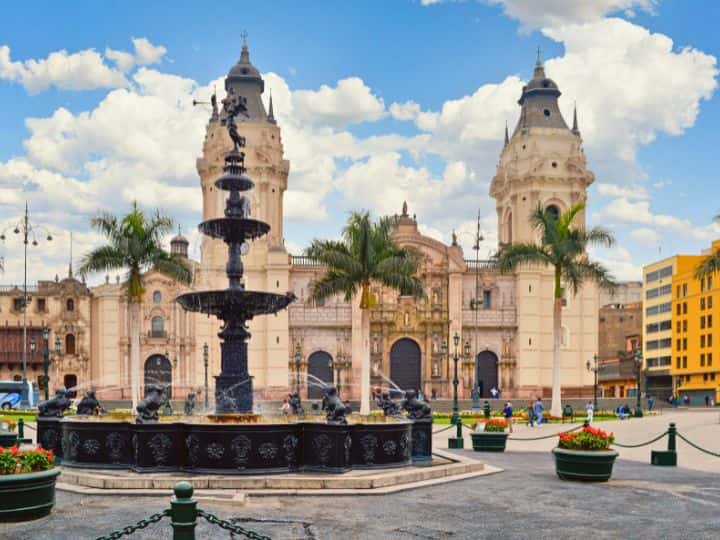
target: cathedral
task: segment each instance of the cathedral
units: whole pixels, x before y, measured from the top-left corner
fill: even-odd
[[[257,399],[276,399],[299,387],[303,397],[320,398],[319,381],[336,383],[346,399],[360,397],[360,350],[370,348],[372,386],[420,388],[426,396],[452,397],[453,357],[457,352],[460,396],[468,399],[475,387],[486,398],[494,387],[505,397],[528,398],[550,394],[553,344],[552,328],[553,278],[550,268],[524,267],[511,274],[501,274],[493,261],[468,257],[454,238],[450,246],[419,233],[417,217],[406,204],[398,209],[395,242],[419,251],[422,261],[419,273],[427,296],[420,301],[377,286],[372,290],[378,302],[371,308],[369,345],[362,342],[359,304],[337,297],[319,306],[310,299],[311,284],[325,271],[314,259],[288,253],[284,245],[283,198],[292,164],[284,158],[281,129],[274,116],[272,98],[263,105],[264,82],[244,44],[239,61],[227,73],[225,89],[246,98],[248,115],[238,123],[238,132],[247,139],[245,166],[256,187],[250,192],[252,216],[271,224],[270,234],[253,242],[244,258],[246,288],[297,295],[297,300],[278,315],[258,317],[250,323],[249,366]],[[538,239],[527,218],[538,204],[560,213],[585,197],[594,177],[587,168],[576,116],[570,128],[558,108],[559,89],[538,59],[532,77],[519,96],[520,116],[511,136],[506,127],[505,142],[489,192],[495,200],[500,243],[531,242]],[[66,279],[37,283],[27,315],[30,335],[39,337],[43,326],[50,328],[52,385],[95,389],[100,400],[130,399],[130,356],[127,303],[121,285],[107,275],[103,284],[89,288],[73,276],[71,267]],[[219,323],[213,318],[183,311],[173,299],[188,289],[158,271],[145,274],[141,340],[141,384],[158,382],[169,385],[175,400],[190,391],[203,392],[205,380],[220,372]],[[594,376],[584,365],[598,349],[598,290],[589,283],[575,296],[568,293],[563,304],[561,379],[564,397],[586,395]],[[232,143],[223,124],[225,114],[213,98],[213,107],[197,166],[203,202],[203,221],[222,216],[225,194],[213,186]],[[21,374],[21,306],[17,305],[18,288],[0,288],[0,380],[13,379]],[[191,261],[195,277],[190,289],[226,288],[227,246],[220,241],[204,237],[199,261]],[[172,239],[171,252],[187,258],[189,242],[180,235]],[[35,351],[27,367],[34,381],[43,373]]]

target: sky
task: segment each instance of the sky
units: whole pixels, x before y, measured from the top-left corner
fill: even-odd
[[[487,194],[502,145],[504,127],[518,122],[520,89],[531,76],[538,46],[548,74],[561,87],[560,109],[569,122],[575,103],[588,163],[596,178],[588,197],[588,222],[610,228],[618,238],[615,247],[590,252],[623,280],[640,279],[642,266],[675,253],[698,253],[720,235],[716,166],[720,107],[717,94],[720,2],[693,0],[414,0],[213,2],[210,6],[182,1],[28,2],[4,6],[0,29],[0,230],[10,227],[0,249],[6,265],[0,284],[22,283],[22,241],[11,232],[27,201],[39,244],[28,249],[28,280],[47,279],[67,273],[72,230],[74,260],[103,241],[89,226],[90,218],[103,210],[123,215],[135,200],[145,210],[161,209],[183,227],[195,256],[199,253],[200,189],[194,161],[200,155],[209,109],[192,105],[193,99],[206,100],[239,56],[242,31],[247,31],[251,58],[272,94],[285,152],[292,165],[285,197],[285,238],[289,250],[298,255],[311,239],[337,236],[350,210],[369,209],[376,215],[398,213],[405,199],[424,233],[449,243],[453,228],[470,259],[476,215],[481,212],[484,237],[480,257],[490,256],[497,247],[495,203]],[[54,238],[46,242],[45,227]]]

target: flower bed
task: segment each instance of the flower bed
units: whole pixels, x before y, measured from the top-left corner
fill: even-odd
[[[16,445],[9,448],[0,448],[0,522],[23,521],[39,518],[50,513],[55,501],[55,481],[60,472],[55,466],[55,457],[52,451],[40,448],[32,450],[19,450]]]
[[[503,419],[491,419],[486,422],[478,422],[473,425],[474,430],[481,426],[481,431],[474,431],[471,436],[474,451],[488,451],[501,452],[505,450],[508,433],[504,432],[508,425],[507,421]]]
[[[614,442],[614,434],[589,426],[585,426],[580,431],[559,434],[558,448],[553,449],[556,465],[557,476],[565,480],[590,481],[608,481],[612,474],[613,465],[618,453],[610,449],[610,445]]]

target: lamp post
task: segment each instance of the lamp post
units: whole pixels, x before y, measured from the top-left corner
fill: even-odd
[[[31,336],[29,344],[30,346],[31,356],[34,356],[35,353],[37,348],[37,345],[34,338],[32,337]],[[27,381],[25,374],[24,373],[23,394],[24,395],[26,400],[28,400],[28,408],[29,406],[28,393],[28,389],[26,389]]]
[[[593,358],[593,364],[588,360],[586,363],[586,367],[588,371],[592,371],[594,374],[593,397],[593,409],[597,415],[598,409],[598,400],[597,396],[598,382],[598,357],[596,353]]]
[[[453,398],[453,412],[451,420],[451,424],[456,425],[456,436],[448,438],[448,448],[461,449],[464,447],[464,442],[462,434],[462,428],[461,419],[459,414],[458,401],[458,386],[459,382],[458,375],[458,363],[459,359],[458,348],[460,341],[460,336],[456,332],[453,337],[454,351],[453,358],[454,366],[453,389],[454,387]]]
[[[59,337],[57,337],[54,343],[55,347],[56,359],[55,361],[56,365],[55,372],[56,370],[56,378],[59,377],[58,372],[59,359],[62,351],[62,343]],[[46,381],[46,399],[48,399],[47,386],[49,386],[49,381]]]
[[[47,233],[46,240],[52,242],[52,236],[46,228],[30,222],[27,202],[26,201],[24,217],[13,227],[13,234],[23,234],[24,252],[24,270],[22,307],[23,313],[23,375],[20,408],[25,409],[29,408],[27,374],[27,319],[26,314],[29,301],[27,290],[27,249],[30,237],[33,246],[37,246],[38,242],[34,231],[43,229]],[[0,235],[0,240],[5,240],[5,230]]]
[[[206,412],[209,407],[209,399],[208,392],[209,394],[208,385],[208,361],[209,347],[206,341],[203,346],[204,375],[204,402]]]
[[[44,341],[43,358],[43,368],[44,376],[43,380],[44,384],[44,396],[46,402],[49,398],[49,368],[50,362],[49,357],[50,353],[49,346],[49,329],[45,326],[42,331],[42,336]]]
[[[300,397],[300,368],[302,360],[302,349],[299,340],[296,344],[294,356],[295,378],[295,382],[296,394]]]
[[[343,355],[340,351],[337,355],[335,363],[337,374],[337,386],[338,394],[340,394],[341,386],[341,374],[343,370],[345,370],[351,366],[351,360]]]
[[[634,414],[635,418],[639,418],[643,417],[643,414],[641,406],[641,372],[643,360],[642,357],[642,352],[640,346],[636,346],[634,353],[634,362],[636,370],[636,379],[637,383],[636,390],[636,408]]]

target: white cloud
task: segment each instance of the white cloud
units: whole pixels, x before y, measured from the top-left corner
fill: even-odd
[[[359,77],[350,77],[339,81],[334,88],[327,85],[322,85],[319,90],[297,90],[292,94],[293,105],[299,120],[309,123],[339,127],[349,124],[379,120],[385,113],[385,107],[382,99],[373,94],[370,88]]]
[[[633,17],[637,8],[651,13],[658,0],[484,0],[485,3],[502,7],[505,14],[510,17],[520,21],[525,32],[535,28],[556,27],[576,23],[594,22],[612,13],[620,12],[629,17]]]
[[[160,62],[167,52],[167,49],[161,45],[154,45],[146,38],[133,38],[132,41],[135,51],[135,62],[139,65],[150,65]]]
[[[593,248],[589,249],[591,258],[604,265],[611,273],[614,278],[619,281],[633,281],[640,280],[642,275],[642,267],[633,263],[632,256],[630,252],[625,248],[619,246],[612,248]]]
[[[421,112],[420,105],[411,100],[403,103],[393,103],[390,107],[390,113],[393,118],[403,121],[414,120],[418,117]]]
[[[635,240],[644,244],[657,245],[660,241],[660,237],[657,232],[653,229],[645,227],[640,227],[642,228],[635,229],[630,232],[630,236]]]
[[[661,189],[667,186],[672,185],[672,181],[670,179],[666,179],[652,184],[655,189]]]
[[[135,64],[135,58],[133,54],[124,51],[111,49],[112,48],[106,48],[104,56],[114,62],[119,70],[124,73],[133,68]]]
[[[31,94],[36,94],[54,86],[63,90],[84,90],[102,88],[114,88],[126,86],[127,82],[123,74],[119,71],[104,64],[102,56],[95,50],[89,49],[70,54],[66,50],[62,50],[50,53],[47,58],[38,60],[32,59],[21,62],[12,60],[10,54],[10,48],[3,44],[0,48],[0,78],[20,83],[24,86],[27,92]]]
[[[599,183],[597,186],[598,193],[601,195],[611,197],[620,197],[641,199],[645,199],[649,198],[649,195],[643,186],[623,186],[615,184]]]

